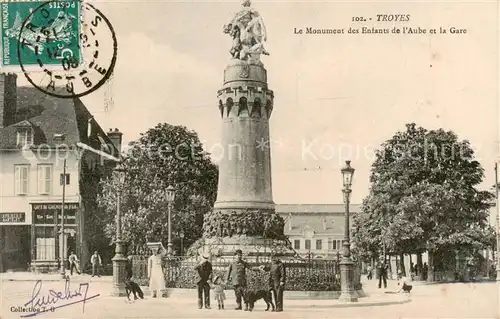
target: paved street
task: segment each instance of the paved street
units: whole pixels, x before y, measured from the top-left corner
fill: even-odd
[[[82,302],[57,309],[53,312],[45,313],[34,318],[252,318],[277,318],[424,318],[498,318],[499,310],[499,289],[496,283],[420,285],[416,286],[409,302],[400,304],[373,306],[366,306],[361,302],[358,307],[354,304],[350,307],[339,307],[339,304],[328,300],[285,300],[285,313],[266,313],[263,302],[258,300],[255,310],[258,314],[232,310],[234,306],[234,296],[229,293],[225,311],[215,309],[205,310],[197,310],[194,290],[185,294],[165,299],[154,299],[148,298],[132,303],[126,302],[125,298],[109,297],[111,284],[108,280],[96,279],[89,282],[88,297],[98,294],[102,295],[86,302],[84,310]],[[34,281],[5,281],[1,282],[1,318],[19,318],[23,313],[12,312],[12,307],[21,306],[30,300],[35,283]],[[394,300],[394,295],[385,293],[375,287],[375,281],[363,282],[369,296],[364,300]],[[49,289],[64,292],[64,283],[55,281],[43,281],[39,297],[47,296]],[[79,282],[71,282],[70,291],[78,290]],[[65,304],[81,298],[77,297],[70,300],[59,301],[56,305]],[[396,282],[390,281],[388,290],[396,289]]]

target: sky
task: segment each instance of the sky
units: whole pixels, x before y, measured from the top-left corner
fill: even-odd
[[[253,1],[251,6],[263,16],[268,34],[266,46],[271,55],[262,57],[268,76],[268,85],[275,93],[274,108],[270,123],[273,194],[275,203],[342,203],[340,167],[347,158],[355,169],[352,202],[359,203],[368,194],[370,166],[374,159],[373,150],[397,131],[405,129],[405,123],[414,122],[428,129],[442,128],[456,132],[460,139],[468,139],[476,150],[477,158],[486,170],[485,189],[494,183],[494,162],[498,153],[498,10],[495,2],[403,2]],[[217,105],[217,92],[222,86],[224,68],[230,59],[231,38],[221,28],[241,9],[240,1],[92,1],[106,15],[116,32],[118,43],[118,58],[112,82],[82,99],[104,129],[119,128],[124,134],[124,142],[135,140],[141,133],[161,122],[184,126],[197,131],[208,152],[220,141],[221,120]],[[362,26],[382,28],[404,27],[425,28],[453,27],[467,29],[467,34],[346,34],[349,27],[357,28]],[[307,28],[345,28],[345,35],[294,35],[294,29]],[[376,22],[376,14],[410,14],[410,22]],[[352,22],[352,17],[373,18],[366,22]],[[106,110],[104,104],[110,94],[114,104]]]

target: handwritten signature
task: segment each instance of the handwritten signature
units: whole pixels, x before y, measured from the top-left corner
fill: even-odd
[[[100,294],[89,296],[87,296],[89,288],[89,283],[80,283],[78,289],[71,291],[70,288],[70,282],[68,279],[65,283],[65,287],[63,292],[60,292],[50,289],[46,295],[40,296],[40,292],[42,287],[42,280],[38,280],[35,284],[32,292],[32,296],[30,300],[23,305],[33,310],[32,313],[21,315],[22,318],[35,316],[41,313],[51,311],[52,313],[56,309],[80,303],[82,303],[82,310],[84,313],[85,307],[85,302],[99,296]],[[65,303],[59,303],[62,301],[69,301]]]

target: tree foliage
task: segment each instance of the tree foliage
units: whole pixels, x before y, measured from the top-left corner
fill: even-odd
[[[484,177],[484,171],[479,162],[475,160],[474,151],[467,140],[459,140],[455,133],[441,129],[435,130],[427,130],[413,123],[406,125],[406,131],[398,132],[377,150],[370,177],[370,193],[363,203],[362,213],[354,217],[354,226],[357,230],[354,242],[365,255],[374,255],[379,254],[384,243],[388,253],[396,254],[407,253],[418,253],[427,250],[441,250],[472,249],[489,245],[491,241],[491,228],[488,223],[489,208],[493,196],[491,192],[478,190],[477,186],[481,183]]]
[[[126,240],[132,253],[142,253],[147,241],[160,241],[166,244],[168,235],[168,205],[166,190],[169,185],[174,186],[176,190],[172,213],[172,237],[175,248],[179,252],[180,234],[181,229],[185,234],[184,245],[186,248],[202,235],[203,215],[212,209],[216,197],[218,176],[218,167],[211,162],[208,153],[204,151],[198,137],[197,133],[182,126],[175,126],[164,123],[149,130],[133,143],[122,164],[124,169],[124,179],[121,183],[117,173],[103,183],[103,191],[98,200],[100,205],[105,209],[106,236],[111,239],[115,237],[115,222],[117,194],[120,193],[120,208],[122,216],[122,239]]]

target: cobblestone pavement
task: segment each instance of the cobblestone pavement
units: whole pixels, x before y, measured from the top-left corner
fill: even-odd
[[[285,300],[285,311],[281,313],[264,312],[265,306],[261,300],[257,302],[254,312],[234,311],[234,295],[228,293],[225,310],[209,309],[197,310],[194,290],[192,295],[174,296],[163,299],[147,298],[129,304],[124,298],[109,297],[111,282],[93,277],[94,282],[90,280],[87,298],[99,293],[99,296],[87,301],[85,305],[79,303],[59,308],[54,311],[38,315],[33,318],[253,318],[382,318],[499,318],[499,287],[497,283],[417,285],[408,302],[403,304],[371,306],[363,306],[362,302],[348,307],[333,307],[334,302],[327,300]],[[19,318],[23,313],[14,311],[31,299],[36,281],[5,281],[0,282],[0,318]],[[383,290],[377,290],[375,281],[363,283],[371,301],[395,298],[392,294],[385,294]],[[49,289],[64,291],[64,281],[43,281],[40,296],[47,296]],[[78,289],[79,283],[73,281],[70,285],[71,291]],[[69,303],[80,298],[75,298],[70,300],[59,301],[57,305]],[[390,281],[388,290],[397,290],[395,283]]]

